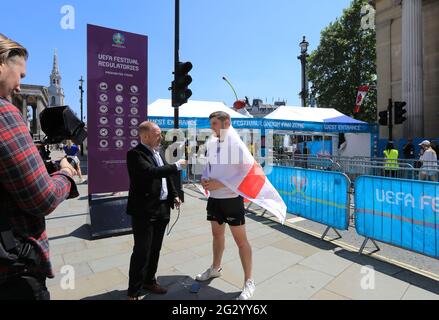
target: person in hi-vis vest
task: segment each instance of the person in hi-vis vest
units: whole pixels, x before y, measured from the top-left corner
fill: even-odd
[[[392,141],[388,141],[386,148],[383,152],[385,159],[385,176],[388,177],[397,177],[397,171],[399,167],[398,161],[399,153],[394,147],[394,145]]]

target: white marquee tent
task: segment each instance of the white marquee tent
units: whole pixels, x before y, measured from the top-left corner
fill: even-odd
[[[187,104],[182,105],[179,109],[179,116],[182,118],[208,118],[211,113],[218,111],[224,111],[229,114],[233,118],[247,118],[247,117],[237,112],[223,103],[222,102],[202,101],[197,101],[189,100]],[[159,99],[154,102],[148,106],[148,117],[165,117],[174,118],[174,109],[172,106],[171,100],[167,99]]]
[[[322,134],[332,136],[332,149],[334,155],[347,157],[358,156],[363,156],[368,157],[371,155],[372,145],[371,132],[344,133],[345,141],[339,149],[339,134],[343,132],[343,126],[367,125],[367,123],[354,119],[332,108],[313,108],[286,106],[282,106],[263,118],[269,120],[278,120],[308,123],[311,128],[315,125],[317,134],[322,135],[318,130],[322,125],[329,126],[334,125],[334,132],[330,133],[327,132]]]

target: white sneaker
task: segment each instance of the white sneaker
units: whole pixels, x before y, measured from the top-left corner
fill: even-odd
[[[196,276],[196,280],[199,281],[206,281],[210,279],[220,277],[221,275],[222,268],[216,269],[212,268],[214,267],[212,265],[211,267],[201,274],[199,274]]]
[[[238,298],[237,300],[247,300],[251,298],[254,294],[255,290],[255,285],[254,280],[248,279],[245,284],[242,292]]]

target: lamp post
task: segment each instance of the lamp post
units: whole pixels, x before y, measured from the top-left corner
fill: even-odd
[[[83,116],[83,94],[84,92],[83,87],[83,83],[84,81],[82,75],[79,81],[80,83],[79,87],[80,93],[80,110],[81,122],[83,122],[84,121]],[[83,150],[83,144],[81,144],[81,156],[83,156],[84,155]]]
[[[302,101],[302,107],[306,107],[307,105],[308,93],[308,84],[306,72],[306,65],[307,59],[309,56],[307,52],[309,44],[306,40],[306,36],[303,36],[303,40],[302,41],[299,45],[301,49],[301,55],[297,58],[301,61],[302,69],[302,90],[300,94]]]

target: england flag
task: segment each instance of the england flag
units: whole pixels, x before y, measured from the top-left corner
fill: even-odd
[[[277,217],[282,224],[285,223],[287,207],[279,194],[267,178],[262,168],[256,161],[233,127],[223,131],[224,135],[224,139],[221,143],[217,137],[210,138],[207,143],[207,162],[208,177],[218,181],[237,194],[261,207],[265,209]]]

